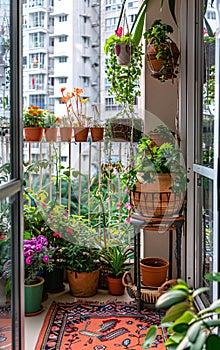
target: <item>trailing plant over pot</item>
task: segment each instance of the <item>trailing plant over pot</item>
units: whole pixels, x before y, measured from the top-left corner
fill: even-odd
[[[149,137],[142,138],[133,161],[133,165],[131,165],[122,173],[121,178],[126,184],[130,190],[130,199],[134,209],[140,214],[152,217],[158,217],[178,215],[182,208],[184,200],[186,188],[186,172],[183,161],[181,150],[177,148],[171,143],[164,143],[159,147],[153,143]]]
[[[219,335],[213,333],[220,325],[220,320],[215,317],[220,313],[220,301],[219,299],[215,301],[208,307],[198,311],[195,306],[195,298],[200,294],[209,290],[209,288],[205,287],[200,288],[193,291],[193,290],[189,288],[185,281],[179,279],[178,284],[160,296],[155,305],[156,309],[168,309],[161,322],[161,326],[167,327],[168,334],[168,338],[164,345],[170,349],[174,349],[181,350],[185,349],[194,350],[211,350],[218,349],[220,344],[220,339]],[[143,346],[144,349],[149,348],[156,336],[158,327],[156,326],[151,326],[147,332]]]
[[[179,55],[179,51],[175,43],[171,39],[169,35],[173,32],[173,28],[169,25],[161,22],[161,19],[156,19],[148,30],[144,33],[144,37],[147,43],[147,47],[146,51],[148,68],[150,69],[152,76],[158,79],[162,82],[166,81],[167,79],[171,79],[176,78],[177,71],[176,69],[178,65],[177,63]]]

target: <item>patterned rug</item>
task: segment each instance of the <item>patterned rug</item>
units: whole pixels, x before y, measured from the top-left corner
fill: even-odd
[[[0,306],[0,349],[3,349],[8,350],[12,349],[12,344],[11,339],[12,327],[11,310],[10,306]]]
[[[70,350],[74,349],[103,350],[118,349],[143,350],[142,345],[147,329],[152,325],[159,325],[163,314],[159,311],[155,310],[144,310],[138,313],[135,304],[126,304],[111,302],[101,304],[96,302],[77,301],[73,303],[59,303],[53,302],[47,314],[39,336],[35,350],[47,350],[51,349]],[[164,336],[159,328],[159,333],[156,339],[152,344],[151,349],[165,350],[164,341]]]

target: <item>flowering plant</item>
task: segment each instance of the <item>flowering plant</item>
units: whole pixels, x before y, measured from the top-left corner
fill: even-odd
[[[43,127],[46,128],[54,128],[60,125],[61,121],[59,117],[57,117],[53,114],[47,113],[49,114],[46,114],[44,119],[43,122]]]
[[[47,271],[52,271],[53,267],[53,258],[55,247],[49,246],[48,241],[44,235],[40,235],[36,237],[32,237],[28,239],[24,240],[24,251],[25,273],[25,284],[32,284],[36,279],[36,272],[44,269],[45,267]]]
[[[23,113],[24,127],[43,127],[44,119],[51,113],[47,110],[45,110],[38,106],[30,106],[26,109],[24,109]]]
[[[76,120],[76,124],[79,126],[85,126],[86,122],[87,122],[88,118],[86,114],[86,103],[88,100],[88,98],[84,99],[81,96],[82,92],[83,94],[83,89],[79,88],[73,88],[75,89],[71,92],[66,92],[65,93],[66,89],[64,86],[61,90],[62,95],[61,102],[65,103],[66,104],[67,114],[71,125],[74,121],[75,118]]]

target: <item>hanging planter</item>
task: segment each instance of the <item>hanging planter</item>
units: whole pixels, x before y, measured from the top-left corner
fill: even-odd
[[[176,44],[172,41],[168,34],[173,33],[173,29],[170,25],[161,23],[161,20],[155,20],[151,27],[143,34],[147,42],[146,55],[147,64],[152,76],[158,79],[163,82],[169,79],[177,78],[176,72],[177,64],[179,56],[179,51]]]
[[[122,44],[116,44],[115,47],[115,52],[117,57],[117,61],[119,65],[127,65],[127,67],[130,63],[131,53],[131,47],[130,45],[125,43],[120,43]]]

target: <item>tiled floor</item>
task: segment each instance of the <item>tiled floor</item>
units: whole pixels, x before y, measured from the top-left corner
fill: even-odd
[[[69,291],[69,287],[67,283],[66,286],[65,291],[57,294],[48,293],[48,299],[42,303],[43,305],[43,311],[40,315],[31,317],[25,317],[25,350],[35,350],[35,345],[37,340],[45,317],[47,313],[52,302],[53,301],[68,302],[72,302],[77,300],[77,298],[71,295]],[[134,301],[134,299],[131,299],[126,293],[122,296],[112,297],[114,296],[109,295],[108,291],[99,289],[97,294],[92,297],[86,298],[84,300],[103,301],[113,300],[129,302]]]

